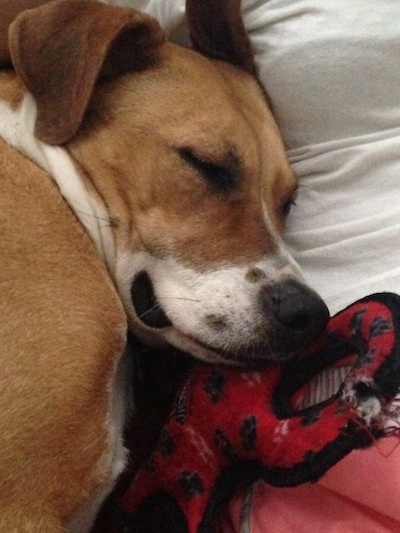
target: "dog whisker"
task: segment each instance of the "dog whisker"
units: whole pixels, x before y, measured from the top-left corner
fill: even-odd
[[[143,318],[145,316],[149,313],[150,313],[156,309],[160,308],[160,304],[156,303],[158,304],[156,304],[139,315],[138,316],[139,319]]]
[[[168,296],[158,297],[157,295],[157,299],[162,300],[170,299],[187,301],[199,303],[202,300],[192,298],[182,297]]]

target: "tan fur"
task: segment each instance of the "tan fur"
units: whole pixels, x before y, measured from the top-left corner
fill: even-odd
[[[40,532],[61,530],[60,519],[66,519],[109,474],[98,467],[94,469],[107,445],[104,418],[109,408],[108,390],[118,354],[122,353],[125,340],[124,326],[125,319],[119,300],[103,266],[99,261],[92,244],[61,198],[57,189],[48,176],[0,140],[0,224],[1,228],[0,251],[1,262],[0,275],[0,337],[1,341],[0,418],[0,531]]]
[[[22,81],[18,78],[16,78],[14,72],[0,72],[1,94],[1,99],[9,104],[12,109],[17,109],[20,105],[23,99],[26,89]]]

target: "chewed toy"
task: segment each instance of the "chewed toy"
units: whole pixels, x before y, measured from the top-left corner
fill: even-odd
[[[386,435],[398,435],[400,426],[400,297],[389,292],[367,297],[355,303],[331,319],[325,332],[307,351],[286,364],[270,366],[262,371],[246,373],[234,369],[200,364],[195,366],[177,397],[170,417],[162,430],[157,448],[137,474],[120,501],[120,519],[115,530],[127,532],[210,533],[215,532],[219,516],[238,489],[258,480],[277,486],[293,486],[318,479],[331,467],[354,449],[367,447]]]

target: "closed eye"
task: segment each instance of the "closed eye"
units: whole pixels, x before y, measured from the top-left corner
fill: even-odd
[[[228,153],[227,162],[221,163],[217,163],[211,160],[196,154],[191,148],[179,148],[178,152],[181,158],[191,167],[195,170],[217,191],[223,193],[228,193],[237,189],[238,185],[240,170],[239,172],[240,163],[239,159],[233,151]]]

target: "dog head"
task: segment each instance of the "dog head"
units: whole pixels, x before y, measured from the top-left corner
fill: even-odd
[[[285,157],[284,147],[265,96],[256,78],[251,48],[240,17],[239,0],[188,1],[187,13],[194,49],[187,49],[165,42],[162,30],[154,19],[135,11],[112,7],[90,0],[60,0],[21,14],[11,26],[10,43],[14,67],[32,94],[37,106],[36,136],[50,145],[63,145],[73,159],[90,193],[98,195],[107,207],[114,242],[107,250],[110,270],[123,301],[134,333],[152,343],[169,343],[204,360],[245,364],[286,357],[311,340],[324,326],[329,316],[323,301],[302,282],[297,268],[282,244],[280,235],[295,194],[296,181]]]

